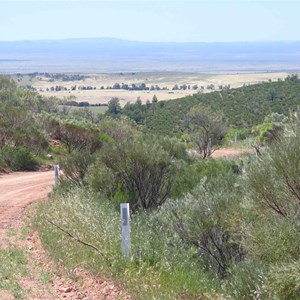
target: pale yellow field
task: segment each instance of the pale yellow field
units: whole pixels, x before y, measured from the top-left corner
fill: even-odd
[[[151,73],[107,74],[83,74],[91,77],[80,81],[65,82],[59,81],[49,82],[49,79],[44,77],[34,78],[29,83],[25,76],[19,84],[30,84],[38,90],[42,95],[49,96],[55,96],[63,99],[72,96],[76,97],[75,101],[87,101],[92,104],[101,103],[107,103],[112,97],[118,97],[122,106],[129,102],[135,102],[139,96],[144,104],[148,99],[150,102],[155,94],[159,100],[171,100],[193,94],[199,92],[196,90],[185,90],[172,91],[172,87],[176,84],[180,86],[184,84],[191,86],[197,84],[199,87],[204,86],[204,92],[212,92],[206,88],[211,84],[215,85],[215,90],[218,90],[218,85],[230,85],[231,88],[239,87],[245,84],[253,84],[271,80],[276,82],[279,78],[283,79],[290,74],[285,72],[275,73],[224,74],[203,74],[181,73],[169,73]],[[111,86],[116,83],[132,85],[132,83],[137,84],[145,83],[148,87],[157,85],[161,88],[166,87],[170,90],[150,91],[134,91],[106,89],[100,90],[100,86]],[[58,86],[63,86],[70,90],[73,85],[82,86],[89,86],[96,87],[96,90],[82,90],[54,92],[46,91],[47,88]]]

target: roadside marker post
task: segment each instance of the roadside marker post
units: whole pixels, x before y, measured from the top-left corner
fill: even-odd
[[[235,132],[234,141],[235,144],[237,144],[237,132]]]
[[[212,152],[211,143],[211,138],[208,139],[207,152],[208,156],[210,156]]]
[[[121,203],[120,206],[121,217],[122,223],[122,256],[126,258],[128,258],[130,255],[130,218],[129,203]]]
[[[59,166],[60,165],[56,164],[54,166],[54,188],[56,189],[58,187],[59,181]]]

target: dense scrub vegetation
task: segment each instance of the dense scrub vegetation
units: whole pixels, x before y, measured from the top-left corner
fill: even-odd
[[[38,163],[34,157],[40,154],[48,148],[48,138],[47,133],[41,127],[36,116],[43,111],[52,112],[56,111],[57,107],[57,103],[56,99],[52,98],[47,99],[35,93],[17,88],[16,84],[12,81],[4,77],[0,77],[0,165],[10,168],[14,170],[28,170],[33,169]]]
[[[300,253],[299,249],[300,171],[300,113],[296,108],[297,92],[300,84],[297,77],[293,76],[283,81],[225,91],[222,97],[238,101],[233,95],[242,95],[247,100],[240,105],[257,105],[257,116],[243,111],[238,117],[239,105],[232,112],[232,118],[214,102],[215,97],[221,98],[219,93],[188,98],[173,103],[186,103],[178,113],[170,111],[172,101],[161,104],[155,99],[145,107],[138,101],[131,112],[139,106],[141,119],[135,121],[123,116],[130,111],[130,105],[121,109],[116,98],[111,100],[106,117],[95,116],[88,111],[80,114],[56,108],[59,102],[55,99],[45,99],[34,93],[17,89],[12,81],[1,78],[0,100],[1,128],[0,164],[13,170],[33,168],[48,151],[54,155],[54,162],[59,162],[65,176],[51,196],[51,201],[39,205],[34,222],[43,242],[56,262],[62,262],[70,268],[83,266],[95,274],[114,278],[121,283],[138,299],[300,299]],[[226,125],[240,127],[234,134],[240,138],[247,136],[252,126],[257,138],[256,142],[257,156],[252,154],[236,160],[222,159],[212,159],[208,153],[225,141],[233,137],[232,128],[225,137],[226,128],[223,116],[232,121]],[[121,259],[119,206],[120,202],[129,202],[132,210],[131,227],[131,251],[129,259]],[[295,111],[279,110],[286,106],[274,96],[261,102],[251,102],[250,98],[255,94],[257,99],[273,87]],[[180,131],[181,139],[164,135],[157,117],[164,115],[164,123],[174,124],[172,130],[167,126],[166,133],[177,135]],[[157,133],[140,125],[147,113],[156,125]],[[188,155],[187,142],[199,147],[197,156]],[[265,101],[273,101],[274,106],[268,107]],[[164,113],[169,105],[170,119]],[[205,96],[213,102],[204,102]]]
[[[10,170],[33,170],[46,158],[46,154],[51,151],[51,141],[55,141],[64,146],[67,152],[87,150],[94,153],[101,145],[99,129],[96,125],[101,117],[89,110],[75,111],[69,111],[65,106],[61,110],[61,106],[65,102],[53,97],[47,98],[42,96],[37,93],[19,88],[13,81],[5,77],[0,77],[0,168]]]
[[[131,255],[129,260],[121,259],[120,240],[120,217],[115,202],[126,201],[131,194],[121,187],[116,189],[112,186],[103,187],[112,190],[106,191],[89,184],[89,181],[98,177],[99,173],[85,177],[86,185],[76,187],[62,184],[60,190],[53,194],[51,201],[40,206],[35,224],[41,232],[43,241],[53,255],[54,260],[62,259],[71,268],[81,264],[97,274],[102,271],[108,276],[113,276],[123,283],[132,294],[140,299],[150,298],[167,299],[196,299],[200,297],[204,299],[299,299],[299,261],[300,257],[299,246],[299,170],[300,140],[298,136],[285,138],[275,143],[260,158],[250,157],[245,176],[233,173],[233,162],[213,159],[201,160],[177,161],[177,165],[184,165],[183,170],[171,175],[178,185],[173,186],[178,193],[171,194],[157,209],[138,207],[131,220],[132,234]],[[99,250],[94,251],[66,236],[61,229],[68,232],[73,236],[91,244]],[[184,191],[185,185],[189,185],[188,192]],[[108,176],[102,169],[102,176]]]
[[[170,101],[162,101],[150,103],[142,106],[138,101],[134,104],[127,104],[121,112],[130,117],[140,124],[144,124],[148,131],[157,133],[156,134],[181,136],[183,132],[183,125],[186,115],[193,106],[200,104],[210,106],[213,111],[221,112],[228,125],[235,128],[249,128],[263,122],[265,116],[274,112],[286,115],[292,110],[296,109],[300,101],[300,81],[296,75],[292,75],[283,80],[279,80],[276,82],[269,82],[241,87],[236,89],[228,89],[205,94],[196,94],[183,98]]]

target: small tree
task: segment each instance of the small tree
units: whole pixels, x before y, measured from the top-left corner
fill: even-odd
[[[142,108],[142,102],[140,97],[138,95],[136,102],[135,103],[137,108],[141,110]]]
[[[156,95],[155,94],[152,98],[152,103],[157,103],[158,101],[158,99]]]
[[[119,83],[115,83],[113,86],[113,89],[120,89],[121,87]]]
[[[121,110],[120,101],[118,98],[115,97],[111,99],[108,103],[108,109],[106,113],[107,114],[112,116],[116,116],[120,114]]]
[[[185,121],[185,124],[190,136],[191,141],[197,145],[198,151],[202,158],[208,157],[217,149],[222,145],[226,132],[225,126],[221,120],[221,116],[216,114],[210,108],[203,106],[196,106],[191,109]]]

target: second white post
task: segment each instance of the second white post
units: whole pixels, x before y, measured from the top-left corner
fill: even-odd
[[[59,179],[59,166],[60,165],[56,164],[54,166],[54,188],[56,189],[58,187]]]
[[[129,257],[130,255],[130,218],[129,203],[122,203],[120,204],[120,208],[122,223],[122,256],[125,257]]]

